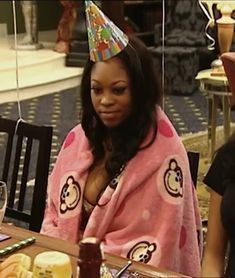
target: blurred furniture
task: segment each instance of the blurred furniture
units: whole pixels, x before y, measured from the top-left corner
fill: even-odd
[[[208,0],[199,0],[201,7],[209,19],[208,23],[206,27],[206,35],[212,42],[211,46],[215,45],[215,38],[209,37],[207,31],[208,27],[216,24],[217,30],[217,37],[219,49],[219,53],[220,55],[226,52],[229,52],[232,44],[234,33],[234,27],[235,21],[233,18],[232,14],[235,9],[235,1]],[[211,75],[225,75],[221,59],[220,58],[213,61],[212,65],[212,69]],[[219,11],[220,15],[216,17],[214,10],[215,8]],[[204,8],[207,7],[207,11],[206,8]]]
[[[231,104],[234,105],[235,103],[235,52],[226,52],[228,53],[223,53],[221,56],[221,60],[222,60],[226,76],[227,77],[230,89],[230,90],[232,93],[231,100]]]
[[[102,0],[98,1],[94,1],[102,10],[109,18],[110,20],[114,22],[114,24],[118,26],[120,29],[124,31],[124,6],[126,1],[118,0],[110,0],[108,1]],[[137,1],[133,1],[131,2],[135,2]]]
[[[200,153],[198,152],[191,151],[187,151],[188,158],[189,162],[190,171],[193,183],[196,189],[197,184],[197,180],[198,174],[199,163]]]
[[[70,256],[73,268],[73,277],[77,277],[77,267],[78,249],[78,245],[70,243],[66,241],[50,237],[37,233],[20,228],[4,224],[3,223],[1,232],[11,236],[11,239],[6,240],[0,242],[0,249],[17,242],[17,241],[25,239],[29,237],[35,237],[36,239],[34,244],[24,248],[23,251],[25,254],[30,256],[33,260],[35,256],[39,253],[46,251],[54,250],[68,254]],[[133,261],[133,263],[125,274],[130,271],[131,272],[136,272],[136,275],[133,277],[140,277],[144,278],[151,277],[176,277],[184,278],[189,277],[182,274],[177,273],[170,271],[158,268],[142,263]],[[104,255],[106,265],[111,268],[117,270],[121,269],[129,261],[126,258],[106,253]],[[22,252],[22,250],[15,252],[18,253]]]
[[[71,31],[70,44],[69,42],[68,52],[66,56],[65,63],[66,66],[73,67],[83,67],[85,64],[89,56],[88,38],[87,35],[85,8],[85,1],[73,1],[73,9],[76,14],[76,18],[74,23],[73,21],[73,27]]]
[[[56,51],[60,53],[66,53],[66,55],[69,51],[69,45],[71,40],[73,27],[76,20],[76,9],[74,1],[68,1],[60,0],[61,5],[63,5],[64,9],[57,28],[57,34],[56,43],[54,49]]]
[[[162,22],[162,9],[161,0],[143,1],[135,1],[131,0],[129,1],[119,1],[123,2],[124,24],[124,32],[129,33],[134,33],[138,37],[148,46],[154,46],[154,28],[155,24]]]
[[[223,124],[224,132],[224,140],[227,140],[230,134],[230,99],[231,93],[228,84],[227,78],[224,76],[211,76],[211,69],[199,71],[195,79],[200,81],[200,89],[202,93],[206,93],[208,100],[208,142],[210,150],[210,158],[212,159],[215,150],[216,142],[216,138],[217,116],[217,111],[219,104],[220,98],[222,101],[223,118],[224,122]]]
[[[28,229],[35,231],[40,231],[41,223],[43,219],[45,206],[50,157],[52,138],[52,127],[48,126],[38,126],[21,121],[17,121],[0,117],[0,131],[3,152],[0,159],[1,171],[0,175],[1,179],[7,183],[8,191],[8,200],[5,217],[17,225],[22,223],[21,221],[28,223]]]
[[[195,82],[195,77],[198,71],[209,67],[211,62],[215,57],[215,53],[208,50],[206,37],[204,33],[204,29],[206,24],[206,18],[199,6],[198,0],[177,0],[179,1],[166,0],[166,14],[165,27],[164,50],[161,44],[160,38],[162,38],[162,28],[161,24],[156,24],[155,29],[155,40],[156,46],[150,49],[154,58],[155,64],[159,72],[161,72],[161,63],[163,54],[164,54],[165,74],[164,86],[165,92],[169,94],[186,95],[192,95],[198,88],[196,80]]]
[[[147,0],[141,1],[137,0],[131,0],[127,1],[121,0],[112,1],[112,0],[107,1],[103,0],[101,3],[102,9],[107,16],[122,30],[126,33],[133,33],[139,38],[148,46],[154,46],[154,25],[159,22],[161,22],[162,16],[162,0]]]

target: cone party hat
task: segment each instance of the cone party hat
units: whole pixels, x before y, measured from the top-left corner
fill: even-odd
[[[128,42],[128,37],[91,1],[85,0],[86,8],[86,17],[88,37],[89,46],[90,54],[90,60],[94,61],[94,62],[106,60],[116,55],[120,52],[127,46]]]

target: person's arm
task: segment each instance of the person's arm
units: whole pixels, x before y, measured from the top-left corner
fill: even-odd
[[[47,205],[45,211],[45,213],[41,229],[40,233],[51,236],[55,237],[59,237],[57,225],[58,218],[58,214],[54,202],[53,204],[53,200],[48,199],[47,201]]]
[[[64,239],[69,240],[70,234],[69,232],[64,232],[73,229],[69,225],[66,231],[65,227],[70,220],[75,218],[79,219],[79,216],[77,210],[71,211],[72,213],[67,217],[62,218],[60,207],[61,209],[61,188],[65,183],[67,179],[71,172],[77,178],[79,175],[77,171],[75,170],[75,166],[71,166],[72,164],[81,166],[80,161],[86,161],[81,165],[87,163],[87,159],[82,160],[80,156],[82,152],[87,152],[87,140],[82,129],[80,125],[78,125],[69,132],[64,141],[57,158],[52,172],[48,180],[47,198],[46,205],[42,226],[40,232],[47,235]],[[75,237],[70,240],[76,242]],[[76,227],[75,220],[72,221]],[[67,212],[70,213],[69,209]],[[66,225],[64,223],[67,221]]]
[[[65,141],[62,146],[58,155],[54,166],[52,172],[49,177],[48,181],[47,196],[46,205],[43,222],[42,221],[41,233],[44,234],[56,237],[58,237],[58,220],[59,216],[58,213],[59,197],[60,199],[59,190],[60,178],[64,173],[62,169],[64,169],[62,167],[64,159],[64,145],[66,141],[66,138]]]
[[[220,207],[221,205],[222,196],[217,193],[211,189],[210,207],[209,210],[208,227],[206,241],[202,263],[202,270],[201,277],[224,277],[224,265],[225,255],[227,244],[227,236],[222,224],[221,219]]]

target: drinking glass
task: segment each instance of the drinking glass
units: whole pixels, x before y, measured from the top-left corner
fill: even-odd
[[[0,182],[0,228],[4,217],[7,203],[7,187],[5,182],[1,181]]]

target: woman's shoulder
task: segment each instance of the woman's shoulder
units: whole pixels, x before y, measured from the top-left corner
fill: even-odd
[[[84,130],[83,129],[80,123],[75,126],[67,133],[66,138],[68,137],[75,136],[85,136]]]
[[[84,131],[81,125],[82,124],[77,124],[79,125],[74,126],[67,134],[64,141],[63,145],[66,146],[72,145],[77,147],[77,146],[87,142],[88,141]]]
[[[228,141],[221,146],[218,150],[218,153],[223,154],[235,153],[235,133],[233,134],[232,134]]]
[[[227,181],[232,180],[234,180],[235,176],[234,177],[235,161],[235,141],[231,140],[230,140],[218,149],[214,155],[212,162],[203,180],[203,182],[214,190],[221,195],[223,195],[226,187],[227,185]]]
[[[158,106],[156,111],[157,117],[157,122],[158,134],[159,134],[163,135],[164,139],[173,140],[175,145],[183,145],[182,141],[173,124],[170,120],[165,112],[162,108]]]
[[[227,168],[235,165],[235,141],[232,137],[228,142],[224,143],[221,147],[218,148],[214,155],[214,157],[212,163],[213,164],[218,164],[222,166],[224,167],[222,168]]]
[[[169,132],[170,130],[175,133],[177,133],[173,124],[169,118],[164,110],[159,106],[156,107],[157,123],[159,127],[160,124],[161,128],[163,127],[164,129],[168,129]]]
[[[221,160],[224,166],[224,168],[229,168],[232,170],[234,169],[235,165],[235,141],[233,138],[231,141],[231,139],[226,143],[222,146],[222,147],[218,149],[216,156],[218,157],[217,159]]]

